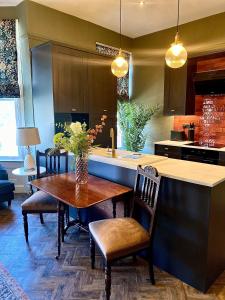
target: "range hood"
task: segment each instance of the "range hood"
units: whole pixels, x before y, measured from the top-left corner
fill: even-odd
[[[211,71],[207,72],[195,73],[194,78],[195,94],[198,95],[225,95],[225,70],[218,70],[216,71]]]

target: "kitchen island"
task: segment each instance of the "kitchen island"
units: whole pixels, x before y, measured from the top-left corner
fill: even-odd
[[[147,154],[137,155],[130,152],[117,150],[117,158],[112,158],[110,153],[105,149],[95,149],[90,157],[89,168],[89,172],[94,175],[102,177],[124,185],[133,186],[137,165],[151,165],[157,168],[162,178],[159,197],[156,229],[154,239],[154,264],[163,270],[166,271],[199,290],[205,292],[225,268],[225,185],[225,167],[167,158],[160,156]],[[139,207],[135,207],[135,212],[140,222],[145,226],[148,222],[148,218],[144,211]]]

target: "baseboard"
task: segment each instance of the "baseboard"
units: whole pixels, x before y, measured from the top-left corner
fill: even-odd
[[[18,193],[26,193],[24,186],[25,185],[15,185],[15,191],[13,192]]]

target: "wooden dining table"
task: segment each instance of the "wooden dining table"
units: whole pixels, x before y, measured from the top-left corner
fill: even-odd
[[[77,184],[76,182],[74,173],[65,173],[41,178],[32,181],[31,184],[38,189],[52,196],[58,200],[58,254],[55,258],[59,258],[61,251],[61,240],[64,240],[64,232],[62,232],[62,223],[64,223],[64,206],[76,208],[78,212],[77,219],[72,221],[73,222],[68,221],[65,231],[72,225],[75,225],[87,231],[81,221],[79,211],[83,209],[90,207],[107,200],[112,199],[113,217],[116,217],[116,202],[123,200],[124,202],[124,214],[126,217],[129,213],[129,202],[133,190],[129,187],[124,186],[92,175],[89,175],[87,184]]]

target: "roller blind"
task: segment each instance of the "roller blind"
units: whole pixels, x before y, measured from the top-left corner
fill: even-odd
[[[17,98],[20,96],[18,80],[18,70],[17,59],[16,36],[16,20],[9,20],[3,19],[5,20],[0,20],[0,98]]]

